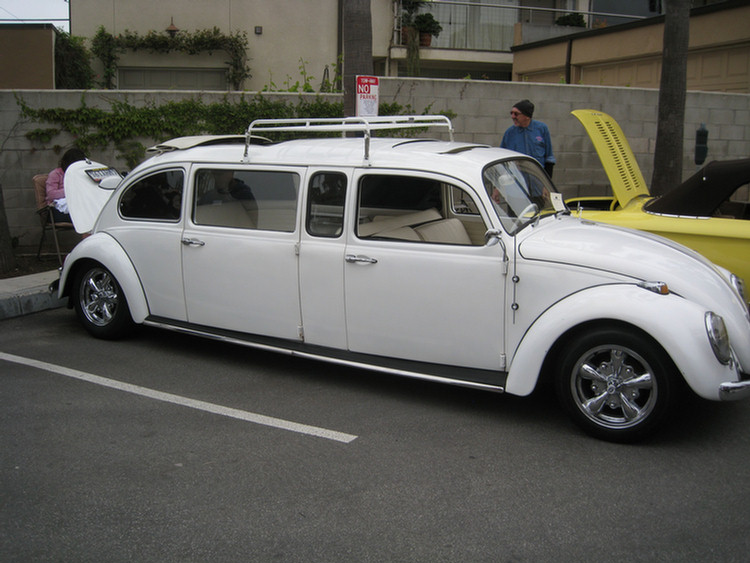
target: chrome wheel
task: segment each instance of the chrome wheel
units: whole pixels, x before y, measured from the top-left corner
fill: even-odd
[[[611,428],[626,428],[633,427],[646,418],[654,409],[658,399],[658,386],[651,367],[642,357],[631,349],[620,346],[600,346],[589,351],[578,361],[572,371],[570,379],[571,392],[575,399],[577,406],[585,416],[600,425]]]
[[[645,438],[659,428],[673,411],[680,389],[679,377],[671,360],[660,346],[651,338],[637,330],[617,327],[601,327],[575,337],[561,356],[555,386],[560,401],[573,420],[587,432],[596,437],[617,442],[631,442]]]
[[[115,317],[119,305],[120,297],[119,287],[110,273],[102,268],[94,268],[86,274],[82,281],[79,291],[79,299],[82,306],[82,310],[88,321],[97,326],[105,326],[111,323]]]
[[[84,270],[78,279],[76,286],[76,298],[74,302],[77,313],[84,326],[92,335],[102,338],[115,338],[123,335],[132,324],[132,321],[125,297],[119,284],[113,275],[105,267],[97,265]]]

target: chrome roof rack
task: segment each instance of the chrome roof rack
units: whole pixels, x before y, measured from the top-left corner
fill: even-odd
[[[433,128],[437,127],[447,129],[452,143],[454,129],[449,118],[441,115],[400,115],[398,116],[352,117],[338,118],[259,119],[252,122],[246,132],[244,160],[248,161],[248,154],[251,137],[256,133],[263,132],[301,132],[305,133],[340,132],[344,137],[348,133],[364,133],[364,159],[369,161],[369,150],[370,140],[373,131],[383,130]]]

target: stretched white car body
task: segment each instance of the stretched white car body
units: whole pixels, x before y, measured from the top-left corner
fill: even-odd
[[[582,220],[557,207],[555,212],[538,215],[515,233],[508,225],[532,215],[532,209],[511,219],[499,217],[483,175],[495,163],[519,162],[530,170],[529,158],[506,150],[453,142],[369,138],[365,139],[323,139],[292,141],[267,146],[224,144],[180,148],[157,154],[134,169],[106,199],[91,234],[71,252],[62,270],[59,294],[75,299],[75,277],[83,264],[99,263],[112,273],[122,288],[133,321],[226,338],[261,347],[391,372],[523,395],[533,392],[550,352],[572,332],[590,325],[631,326],[659,343],[694,392],[707,399],[739,398],[750,394],[750,316],[741,295],[726,272],[686,248],[656,236]],[[466,195],[478,210],[454,216],[488,231],[488,244],[423,244],[357,235],[362,223],[358,186],[379,175],[438,182]],[[297,178],[296,215],[290,228],[248,230],[200,225],[194,219],[198,172],[206,167],[288,174]],[[129,187],[161,170],[185,176],[179,216],[170,221],[134,220],[122,217],[120,200]],[[322,172],[334,175],[348,186],[340,232],[329,237],[312,236],[308,224],[312,180]],[[723,318],[731,346],[731,362],[719,362],[706,333],[706,315],[710,312]],[[480,370],[486,378],[452,377],[450,370]],[[445,372],[421,372],[420,364],[449,367]],[[659,294],[659,282],[670,288]]]

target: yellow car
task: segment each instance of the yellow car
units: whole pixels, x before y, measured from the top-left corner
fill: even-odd
[[[750,281],[750,200],[748,184],[750,180],[750,159],[710,162],[678,187],[661,197],[652,197],[626,138],[616,121],[607,114],[592,110],[577,110],[572,113],[580,120],[592,140],[612,186],[613,196],[572,198],[565,201],[573,213],[589,219],[650,232],[673,240],[697,251],[713,262],[727,269],[744,280],[747,286]]]

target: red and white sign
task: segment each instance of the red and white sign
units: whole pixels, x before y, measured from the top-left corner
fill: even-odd
[[[356,116],[378,116],[379,96],[379,81],[378,77],[370,76],[356,76]]]

